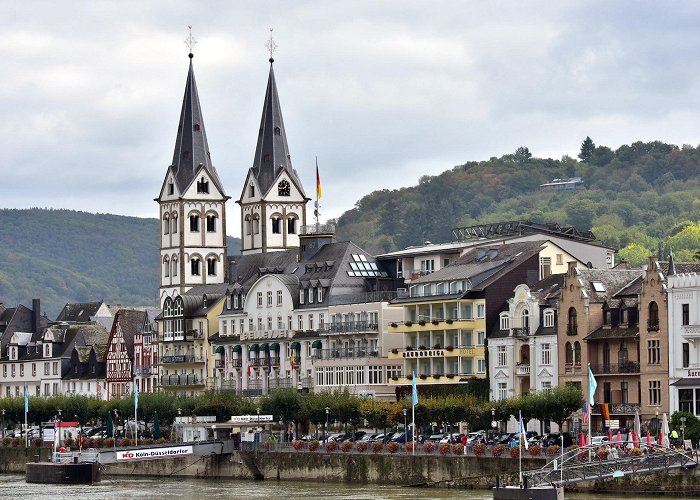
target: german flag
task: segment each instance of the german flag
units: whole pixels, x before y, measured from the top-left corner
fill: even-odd
[[[609,405],[610,404],[605,403],[601,404],[601,411],[603,418],[604,422],[610,420],[610,416]]]
[[[316,183],[317,199],[321,199],[322,197],[322,190],[320,178],[319,174],[317,158],[316,159]]]

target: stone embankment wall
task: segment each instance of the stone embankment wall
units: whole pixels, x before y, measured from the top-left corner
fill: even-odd
[[[36,462],[36,455],[39,455],[39,461],[47,461],[50,459],[52,450],[47,448],[36,448],[32,447],[28,448],[20,447],[4,447],[0,449],[0,473],[16,473],[25,474],[25,464],[28,462]]]

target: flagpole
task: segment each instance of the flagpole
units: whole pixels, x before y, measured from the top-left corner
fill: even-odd
[[[318,168],[318,162],[317,155],[315,159],[316,167],[316,195],[315,208],[314,213],[316,221],[316,229],[317,233],[320,232],[319,215],[320,206],[319,204],[319,200],[322,195],[321,190],[320,178]]]
[[[135,423],[135,445],[138,446],[138,420],[137,416],[138,402],[138,385],[136,379],[134,382],[134,401]]]
[[[412,455],[415,455],[416,439],[415,418],[415,406],[416,405],[412,404],[412,440],[413,444],[412,449]]]
[[[523,486],[522,463],[522,448],[520,448],[519,459],[519,478],[521,487]],[[524,434],[524,429],[521,410],[519,410],[519,424],[520,430],[519,428],[520,433],[519,442],[524,439],[523,432]]]
[[[24,387],[25,405],[24,419],[25,429],[25,447],[29,447],[28,436],[28,389],[26,383]],[[4,433],[4,428],[3,431]]]

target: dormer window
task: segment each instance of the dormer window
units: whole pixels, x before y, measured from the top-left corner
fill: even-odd
[[[209,184],[208,179],[207,181],[205,177],[202,177],[200,181],[197,182],[197,193],[209,193]]]
[[[10,349],[10,359],[16,361],[17,359],[17,347],[13,346]]]
[[[173,195],[174,193],[174,185],[172,181],[170,181],[168,185],[168,195]]]
[[[45,344],[44,347],[44,357],[51,357],[51,344]]]
[[[500,319],[500,330],[502,331],[509,330],[510,326],[509,325],[509,313],[507,312],[502,312],[499,317]]]
[[[250,185],[249,188],[249,197],[255,197],[255,189],[254,185]]]
[[[305,294],[305,290],[300,288],[299,299],[300,304],[304,304]]]
[[[200,131],[200,125],[197,123],[196,122],[193,126],[193,130],[196,131]]]
[[[274,130],[274,135],[279,136],[281,135],[281,128],[279,127],[275,127]]]
[[[323,302],[323,287],[319,287],[318,290],[318,302],[321,303]]]

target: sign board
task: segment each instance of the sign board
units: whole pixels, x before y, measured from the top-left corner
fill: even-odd
[[[491,423],[492,428],[497,428],[498,424],[494,419]]]
[[[620,421],[617,419],[613,420],[605,420],[605,426],[610,429],[619,429],[620,427]]]
[[[691,450],[693,449],[692,442],[691,440],[687,439],[683,441],[684,445],[683,445],[685,450]]]
[[[254,424],[273,421],[273,415],[259,415],[250,415],[232,416],[230,422],[236,424]]]
[[[193,454],[193,446],[175,446],[171,447],[146,449],[138,449],[119,451],[116,454],[117,461],[129,461],[147,459],[169,458],[189,455]]]

